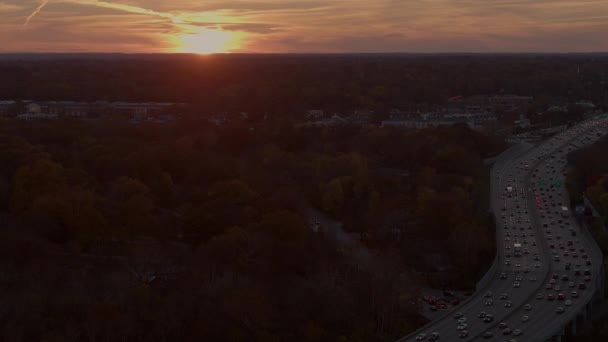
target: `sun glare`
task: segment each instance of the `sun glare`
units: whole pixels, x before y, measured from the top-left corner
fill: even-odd
[[[177,40],[177,50],[180,52],[202,54],[223,53],[232,51],[239,47],[240,39],[241,38],[239,34],[234,32],[230,32],[218,29],[199,28],[195,33],[187,33],[179,36]]]

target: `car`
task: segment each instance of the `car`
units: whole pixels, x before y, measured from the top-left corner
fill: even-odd
[[[454,314],[454,318],[457,319],[459,319],[463,317],[463,316],[462,312],[457,312]]]
[[[485,339],[489,339],[493,337],[493,332],[489,331],[487,331],[483,334],[483,338]]]
[[[589,269],[585,269],[584,274],[584,275],[588,276],[591,275],[591,271]]]
[[[516,282],[513,283],[513,287],[515,288],[519,288],[521,284],[521,283],[516,281]]]
[[[505,328],[503,331],[503,335],[510,335],[512,332],[513,331],[509,328]]]
[[[499,299],[503,300],[508,299],[508,294],[506,293],[502,293],[499,297]]]
[[[533,276],[528,279],[533,282],[534,282],[538,279],[534,276]]]
[[[585,283],[579,283],[578,287],[581,291],[582,290],[586,289],[586,287]]]
[[[512,302],[511,301],[507,301],[504,303],[504,307],[508,307],[507,308],[512,306]]]
[[[556,273],[552,275],[552,279],[555,280],[557,280],[559,277],[557,273]]]
[[[570,300],[566,300],[564,303],[565,306],[570,306],[572,305],[572,301]]]
[[[564,308],[560,306],[560,308],[559,306],[556,310],[556,313],[559,314],[563,313],[565,310]]]
[[[430,335],[429,339],[430,341],[434,341],[439,340],[440,336],[438,332],[434,332]]]
[[[556,280],[554,279],[550,279],[550,284],[552,284],[552,285],[556,283]]]
[[[525,304],[524,306],[524,310],[529,311],[532,309],[532,305],[530,304]]]
[[[544,297],[542,293],[538,293],[536,296],[536,299],[539,300],[540,300],[544,299]]]
[[[490,323],[494,321],[494,319],[493,315],[487,314],[489,315],[486,315],[483,319],[484,322],[486,323]]]
[[[505,322],[501,322],[500,324],[499,322],[498,328],[502,330],[503,329],[507,328],[507,324]]]
[[[417,335],[415,340],[418,341],[422,341],[426,340],[427,336],[426,334],[422,333]]]
[[[478,318],[485,318],[487,315],[488,314],[484,311],[481,311],[478,316]]]
[[[487,291],[484,296],[487,298],[491,298],[493,294],[492,293],[491,291]]]
[[[467,322],[467,318],[466,317],[462,317],[458,319],[458,322],[461,323],[465,323]]]
[[[461,323],[463,324],[459,324],[457,327],[457,330],[461,331],[462,330],[466,330],[468,326],[466,323]]]
[[[523,315],[520,320],[523,322],[527,322],[529,320],[529,316],[525,315]]]
[[[507,279],[507,274],[503,272],[502,274],[501,272],[500,279]]]
[[[552,288],[556,291],[560,291],[561,290],[560,286],[557,286],[557,285]]]
[[[550,289],[554,286],[550,283],[548,283],[547,285],[546,283],[545,289],[549,290]]]
[[[563,300],[565,299],[565,295],[563,293],[559,293],[557,296],[558,301],[559,300]]]
[[[484,305],[487,306],[492,306],[493,304],[493,303],[492,299],[488,299],[488,301],[487,299]]]
[[[468,331],[466,330],[462,330],[464,331],[460,331],[459,336],[459,338],[464,338],[468,337]]]
[[[513,335],[516,336],[520,336],[522,333],[523,332],[519,329],[515,329],[513,332]]]
[[[576,291],[572,291],[571,293],[571,297],[573,298],[577,298],[578,296],[578,292]]]
[[[547,294],[546,299],[550,301],[553,301],[554,299],[554,295],[552,294]]]

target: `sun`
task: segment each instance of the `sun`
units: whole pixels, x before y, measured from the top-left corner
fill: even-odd
[[[193,32],[189,33],[185,33],[177,37],[177,51],[185,53],[205,54],[224,53],[232,51],[238,48],[240,43],[240,37],[239,33],[226,31],[219,29],[211,29],[202,27]]]

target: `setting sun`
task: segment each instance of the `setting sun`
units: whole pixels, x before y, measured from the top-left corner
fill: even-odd
[[[229,52],[239,47],[240,40],[241,36],[237,33],[225,31],[218,29],[198,28],[196,32],[183,34],[177,38],[177,49],[179,52],[190,53],[203,54],[222,53]]]

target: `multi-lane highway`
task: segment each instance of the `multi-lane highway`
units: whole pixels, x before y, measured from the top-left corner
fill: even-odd
[[[497,224],[497,254],[495,262],[486,276],[487,285],[449,313],[399,341],[435,340],[458,341],[492,340],[497,341],[544,341],[559,332],[561,328],[574,318],[590,300],[597,286],[602,257],[588,233],[580,229],[569,205],[569,201],[564,182],[567,154],[579,148],[592,143],[608,132],[608,119],[586,121],[557,135],[537,146],[521,143],[513,147],[498,158],[492,170],[491,201]]]

